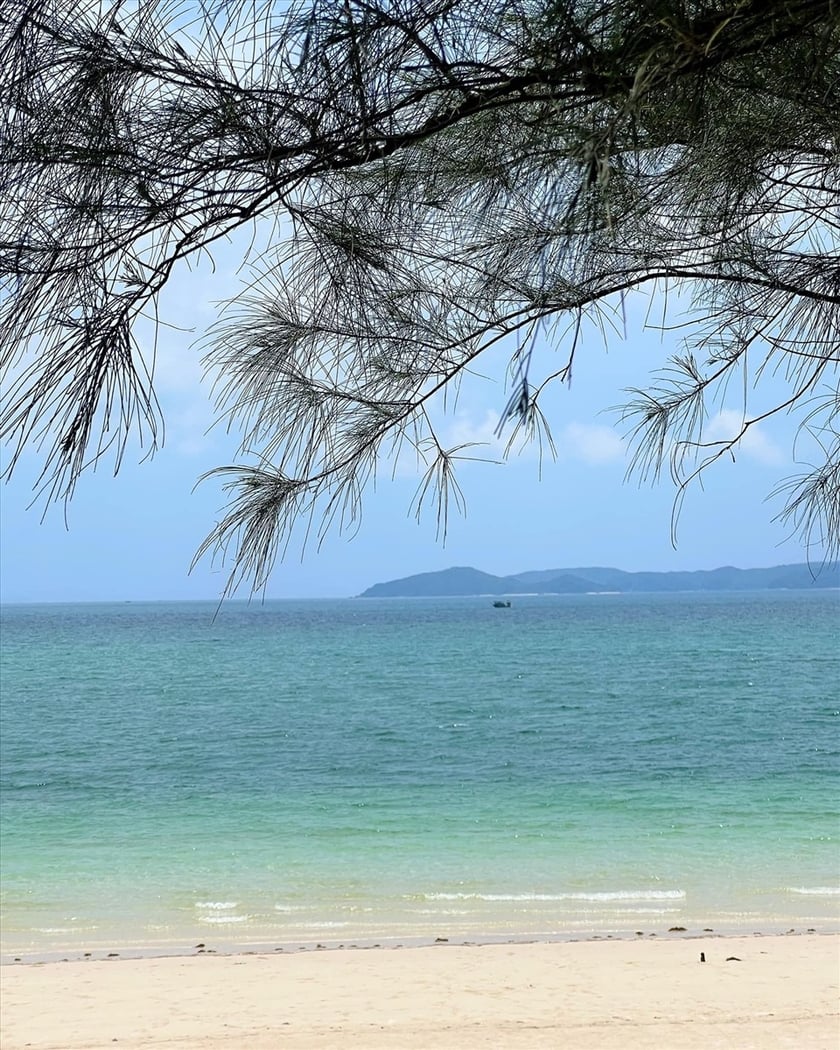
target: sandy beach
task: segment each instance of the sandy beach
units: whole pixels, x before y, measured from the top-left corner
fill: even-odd
[[[840,1044],[838,1005],[840,938],[835,935],[789,935],[544,943],[435,946],[152,958],[94,958],[78,961],[7,965],[2,968],[2,1050],[85,1050],[153,1048],[160,1050],[251,1050],[328,1048],[390,1050],[554,1047],[607,1050],[714,1048],[836,1050]]]

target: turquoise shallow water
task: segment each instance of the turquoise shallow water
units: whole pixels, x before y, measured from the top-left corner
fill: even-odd
[[[5,955],[62,948],[323,941],[393,937],[566,936],[687,929],[837,928],[840,897],[837,790],[840,753],[840,595],[785,592],[776,594],[592,596],[515,599],[512,609],[494,610],[489,599],[308,601],[226,605],[214,622],[215,605],[197,603],[3,607],[2,660],[2,930]]]

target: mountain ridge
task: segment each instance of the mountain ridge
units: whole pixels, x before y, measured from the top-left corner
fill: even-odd
[[[634,593],[800,589],[824,589],[840,587],[840,562],[827,563],[816,569],[806,563],[783,564],[764,568],[743,569],[727,566],[706,570],[654,572],[650,571],[633,572],[607,567],[597,567],[533,570],[506,576],[496,576],[468,566],[457,566],[435,572],[423,573],[375,584],[360,594],[360,598],[389,597],[432,597],[533,594],[562,594],[611,592]]]

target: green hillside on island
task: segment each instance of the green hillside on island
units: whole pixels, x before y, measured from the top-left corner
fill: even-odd
[[[840,587],[840,563],[835,562],[823,565],[793,564],[764,568],[742,569],[727,566],[712,570],[664,572],[626,572],[618,569],[602,567],[574,568],[529,571],[507,576],[495,576],[470,567],[454,567],[436,572],[420,574],[376,584],[358,596],[364,598],[389,597],[430,597],[535,594],[571,594],[601,592],[637,593],[642,592],[733,591],[793,589],[823,589]]]

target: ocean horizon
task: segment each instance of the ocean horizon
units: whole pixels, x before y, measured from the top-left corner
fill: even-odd
[[[50,952],[138,948],[163,951],[189,945],[346,943],[358,941],[662,935],[670,930],[734,932],[837,930],[840,895],[836,777],[840,768],[840,672],[838,592],[524,595],[509,609],[494,609],[490,598],[269,600],[263,603],[165,602],[5,605],[0,610],[0,793],[2,958]]]

